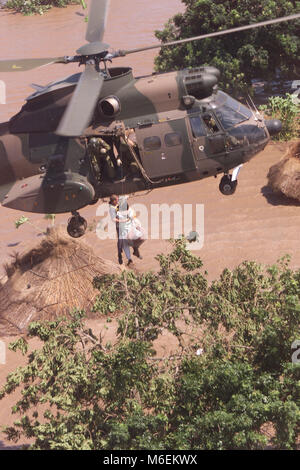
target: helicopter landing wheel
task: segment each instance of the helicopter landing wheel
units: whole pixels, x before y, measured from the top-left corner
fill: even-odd
[[[68,221],[67,230],[68,233],[71,237],[76,238],[82,237],[85,233],[87,226],[87,221],[76,212],[74,212],[72,216]]]
[[[226,195],[230,195],[234,194],[235,191],[237,186],[237,180],[233,181],[231,180],[232,176],[230,175],[224,175],[221,180],[219,185],[219,189],[222,194]]]

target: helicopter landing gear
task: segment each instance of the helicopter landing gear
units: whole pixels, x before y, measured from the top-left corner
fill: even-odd
[[[219,185],[219,189],[222,194],[227,195],[233,195],[236,190],[237,185],[238,181],[237,182],[237,177],[243,165],[242,164],[233,169],[232,175],[228,174],[225,174],[222,178]]]
[[[237,186],[237,180],[233,181],[232,180],[232,175],[228,175],[230,174],[223,176],[220,182],[219,187],[220,192],[225,195],[230,195],[234,194],[235,191]]]
[[[87,222],[83,217],[82,218],[78,212],[74,211],[73,213],[72,211],[72,217],[68,220],[67,231],[70,236],[74,238],[78,238],[84,235],[87,227]]]

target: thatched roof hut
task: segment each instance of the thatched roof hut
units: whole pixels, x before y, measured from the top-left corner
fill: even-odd
[[[279,162],[271,167],[267,176],[269,185],[271,186],[274,192],[283,194],[287,197],[300,201],[300,139],[298,141],[290,145],[286,153]]]
[[[15,254],[13,263],[5,265],[8,280],[0,286],[0,335],[11,335],[25,332],[29,323],[36,320],[47,320],[56,318],[69,313],[74,307],[85,310],[88,316],[92,316],[91,308],[98,291],[93,288],[92,281],[95,276],[108,273],[121,273],[118,265],[95,255],[90,247],[83,242],[73,239],[67,235],[65,228],[56,227],[49,230],[47,235],[37,245],[29,247],[20,254]]]

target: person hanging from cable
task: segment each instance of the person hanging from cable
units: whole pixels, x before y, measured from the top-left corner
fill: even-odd
[[[116,215],[118,222],[119,230],[119,234],[120,244],[128,260],[127,265],[130,266],[133,262],[131,258],[130,247],[132,245],[129,240],[128,234],[131,232],[132,224],[132,214],[129,208],[126,197],[121,197],[123,198],[119,198],[119,203],[118,210]],[[135,248],[134,250],[135,257],[137,255]]]
[[[127,241],[124,246],[124,250],[128,259],[125,249],[126,245],[133,248],[133,255],[140,259],[142,259],[139,249],[141,245],[145,242],[145,235],[140,221],[137,219],[136,214],[133,208],[129,207],[127,200],[122,198],[119,207],[119,214],[120,232],[123,239]]]
[[[118,217],[119,207],[119,197],[114,194],[110,196],[109,206],[109,210],[110,216],[112,220],[116,225],[117,237],[117,244],[118,258],[119,264],[123,264],[123,260],[122,256],[123,248],[122,240],[120,238],[119,215]]]

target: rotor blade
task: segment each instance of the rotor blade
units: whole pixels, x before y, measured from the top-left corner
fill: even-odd
[[[102,74],[96,71],[94,64],[87,64],[85,70],[82,74],[68,106],[62,118],[58,128],[56,134],[63,136],[80,136],[89,124],[104,82],[104,78]]]
[[[86,37],[87,42],[94,42],[98,41],[102,42],[104,34],[109,6],[110,0],[92,0],[89,12],[89,17],[87,30]]]
[[[47,58],[41,59],[37,58],[29,59],[2,60],[0,60],[0,72],[12,72],[25,71],[29,70],[54,63],[66,63],[64,57],[57,58]]]
[[[137,49],[117,51],[115,57],[122,56],[138,52],[175,45],[203,39],[208,38],[215,37],[232,33],[260,27],[300,18],[300,13],[292,15],[278,18],[261,22],[251,24],[230,29],[215,32],[189,38],[174,41],[166,43],[163,43]]]

